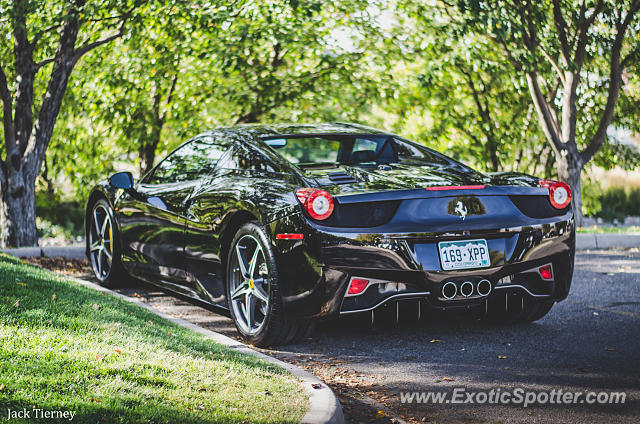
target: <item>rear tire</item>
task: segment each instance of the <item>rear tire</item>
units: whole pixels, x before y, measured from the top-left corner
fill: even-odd
[[[310,328],[309,322],[293,322],[285,316],[280,291],[276,261],[266,232],[258,222],[253,221],[245,224],[240,227],[232,240],[227,258],[226,287],[227,300],[231,316],[238,331],[247,342],[259,347],[274,346],[297,342],[307,335]]]
[[[121,253],[120,240],[112,208],[106,199],[102,198],[96,201],[91,207],[89,214],[86,242],[88,255],[89,260],[96,278],[101,285],[111,288],[121,287],[124,283],[126,276],[121,260]]]

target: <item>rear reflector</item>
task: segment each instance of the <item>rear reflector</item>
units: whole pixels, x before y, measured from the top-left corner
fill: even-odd
[[[483,185],[463,185],[461,186],[443,186],[425,187],[426,190],[431,191],[452,190],[458,190],[479,189],[483,189],[487,186]]]
[[[276,235],[276,239],[283,240],[300,240],[304,238],[304,235],[302,234],[292,234],[287,233],[283,234],[278,234]]]
[[[348,294],[351,295],[355,295],[360,294],[366,289],[369,284],[369,280],[365,279],[353,278],[355,279],[352,279],[348,290]]]
[[[538,271],[543,280],[553,280],[552,267],[550,263],[539,268]]]

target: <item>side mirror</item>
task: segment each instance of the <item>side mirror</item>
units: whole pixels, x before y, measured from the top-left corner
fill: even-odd
[[[133,189],[134,184],[133,175],[129,172],[119,172],[114,174],[109,177],[109,182],[112,187],[120,189],[129,190]]]

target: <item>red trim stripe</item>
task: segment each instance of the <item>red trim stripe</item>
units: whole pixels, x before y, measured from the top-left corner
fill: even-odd
[[[283,240],[300,240],[304,238],[304,234],[295,234],[285,233],[283,234],[278,234],[276,235],[276,239]]]
[[[425,187],[426,190],[431,191],[452,190],[460,190],[479,189],[483,189],[487,186],[483,185],[463,185],[461,186],[443,186]]]

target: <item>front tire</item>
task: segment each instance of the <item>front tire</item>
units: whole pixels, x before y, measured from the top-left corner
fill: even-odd
[[[265,231],[257,222],[249,222],[240,227],[231,242],[227,262],[226,295],[231,316],[238,331],[247,342],[259,347],[281,345],[299,340],[307,333],[308,323],[293,323],[285,317],[279,285],[278,273],[274,254]]]
[[[88,256],[95,276],[101,285],[113,288],[121,285],[124,272],[120,258],[120,250],[119,239],[113,211],[106,199],[103,198],[96,201],[91,208],[88,223],[87,236],[86,240]]]

